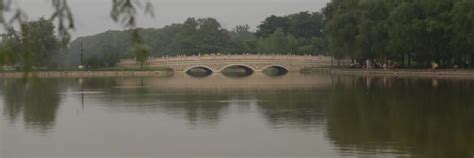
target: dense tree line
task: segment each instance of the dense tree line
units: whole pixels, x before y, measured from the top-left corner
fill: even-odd
[[[300,12],[300,13],[283,16],[271,16],[265,19],[258,27],[256,34],[259,37],[257,51],[260,53],[275,53],[308,54],[322,54],[326,53],[324,47],[323,33],[324,23],[323,24],[324,17],[322,13],[318,12],[311,13],[307,12]]]
[[[71,37],[70,32],[75,28],[75,24],[72,11],[66,0],[50,0],[52,14],[48,19],[42,18],[38,21],[32,22],[28,21],[28,16],[21,7],[21,5],[11,0],[0,0],[0,21],[6,33],[2,35],[2,39],[0,45],[0,70],[4,70],[5,66],[10,69],[13,66],[27,71],[39,67],[43,68],[60,67],[69,62],[65,59],[66,55],[65,46],[69,44]],[[110,15],[113,21],[123,24],[125,28],[135,28],[138,11],[143,10],[146,15],[154,16],[154,7],[150,1],[117,0],[113,0]],[[141,42],[134,40],[139,40],[139,38],[132,38],[134,55],[138,56],[139,62],[143,63],[143,56],[148,55],[148,47]],[[18,23],[21,29],[17,32],[11,26]],[[56,35],[49,33],[54,32],[55,27],[57,30]],[[42,35],[38,32],[47,33],[47,37]],[[27,33],[30,29],[34,33]],[[57,46],[62,48],[57,51]],[[58,22],[53,26],[52,22]],[[45,22],[49,23],[47,27]],[[49,42],[47,43],[38,43],[40,42]],[[97,59],[103,61],[105,59]],[[44,41],[49,39],[51,41]]]
[[[132,36],[133,32],[138,32],[143,39],[144,44],[148,46],[150,52],[146,55],[155,56],[192,55],[205,54],[214,54],[218,53],[227,54],[240,54],[244,53],[255,54],[320,54],[325,53],[324,41],[322,36],[323,22],[323,15],[318,12],[313,13],[305,12],[280,17],[272,16],[264,20],[258,27],[257,32],[253,32],[249,25],[239,25],[231,30],[224,29],[219,22],[213,18],[189,18],[182,23],[173,24],[160,28],[137,29],[122,31],[109,31],[92,36],[78,38],[71,43],[69,49],[69,58],[72,65],[78,65],[80,57],[81,43],[83,45],[84,55],[84,64],[96,67],[111,67],[116,65],[119,59],[137,57],[131,52],[132,48]]]
[[[220,23],[216,20],[212,18],[203,18],[201,19],[189,18],[183,23],[170,25],[160,28],[137,29],[122,31],[109,31],[97,35],[78,38],[71,43],[69,49],[70,58],[73,65],[77,65],[79,57],[81,44],[83,45],[85,64],[98,67],[103,67],[114,66],[120,58],[127,58],[136,57],[134,53],[130,53],[134,41],[132,36],[135,32],[140,38],[143,45],[148,47],[150,53],[146,56],[161,56],[183,54],[187,55],[203,53],[211,53],[224,52],[231,38],[229,32],[221,27]]]
[[[59,62],[64,58],[64,50],[57,36],[55,36],[54,29],[55,27],[51,21],[42,18],[37,21],[25,22],[20,25],[21,32],[17,31],[12,27],[8,27],[5,33],[1,35],[0,52],[0,65],[5,65],[13,67],[29,69],[47,67],[54,67],[58,66],[63,62]]]
[[[22,23],[20,33],[9,27],[2,36],[0,56],[1,65],[20,65],[24,67],[39,67],[76,66],[80,64],[81,45],[84,53],[84,59],[83,64],[94,67],[114,67],[122,58],[134,58],[141,63],[145,62],[149,56],[195,55],[200,54],[243,54],[297,54],[330,55],[338,59],[351,59],[357,65],[365,65],[369,60],[380,65],[385,64],[401,65],[403,67],[430,67],[434,62],[446,68],[461,67],[474,67],[474,1],[467,0],[331,0],[321,12],[303,12],[282,16],[273,15],[264,19],[254,32],[248,25],[240,25],[230,30],[223,28],[215,18],[189,18],[182,23],[171,24],[162,28],[135,28],[130,26],[128,30],[120,31],[109,31],[91,36],[77,38],[65,47],[61,35],[54,36],[54,26],[49,20],[41,19],[37,21]]]
[[[332,55],[338,59],[347,58],[351,58],[356,62],[362,64],[365,60],[369,60],[380,63],[385,63],[389,60],[395,61],[403,66],[429,67],[434,62],[444,67],[451,68],[456,66],[461,67],[473,66],[474,60],[474,1],[470,0],[366,0],[332,0],[323,10],[325,17],[325,27],[324,31],[328,44],[328,48]]]

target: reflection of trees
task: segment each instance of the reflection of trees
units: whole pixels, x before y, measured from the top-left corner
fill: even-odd
[[[166,102],[161,107],[167,111],[167,113],[171,113],[175,116],[179,116],[183,117],[188,120],[190,124],[195,125],[199,124],[202,125],[212,125],[217,123],[229,105],[229,102],[227,102],[231,96],[218,94],[200,93],[182,93],[180,94],[175,94],[168,96],[164,96],[160,99]],[[171,102],[166,103],[167,100]],[[181,102],[174,102],[179,101]]]
[[[295,90],[290,90],[267,92],[258,93],[257,95],[259,100],[258,104],[259,109],[270,123],[273,127],[290,126],[294,126],[300,128],[311,128],[316,127],[321,125],[324,119],[324,105],[327,100],[327,93],[323,93],[326,92],[322,90],[306,89],[293,89]]]
[[[108,102],[107,106],[119,108],[124,107],[128,110],[132,110],[145,113],[155,110],[159,112],[163,112],[167,114],[187,120],[190,124],[209,125],[217,123],[222,115],[223,110],[227,108],[229,103],[225,102],[231,97],[230,94],[211,93],[196,91],[168,91],[165,89],[159,89],[146,85],[148,78],[127,78],[126,80],[129,84],[126,86],[117,85],[117,80],[122,80],[115,78],[103,78],[84,82],[84,87],[95,87],[100,86],[106,91],[104,100]]]
[[[22,114],[26,126],[32,128],[37,128],[41,130],[47,130],[54,126],[57,111],[60,101],[58,81],[50,79],[33,79],[27,80],[13,79],[4,81],[3,93],[4,97],[4,113],[11,121],[15,121]]]
[[[101,89],[99,90],[113,88],[116,86],[117,86],[117,82],[118,78],[84,78],[79,80],[81,83],[83,88],[86,90]]]
[[[284,88],[267,90],[260,90],[255,94],[253,89],[234,89],[194,88],[170,88],[157,83],[162,81],[155,78],[126,78],[117,82],[119,88],[113,88],[107,89],[105,100],[111,102],[109,107],[120,107],[120,105],[127,106],[127,110],[137,110],[145,113],[152,111],[164,112],[173,116],[183,118],[187,120],[192,124],[214,124],[219,121],[230,105],[238,101],[238,107],[241,108],[244,103],[250,105],[248,101],[241,102],[242,100],[258,100],[258,107],[268,121],[273,127],[277,128],[281,126],[296,126],[299,128],[311,128],[321,125],[324,119],[323,105],[327,102],[328,93],[320,90],[315,90],[312,88],[298,88],[302,85],[296,85],[296,88],[292,87],[285,82],[288,87]],[[216,81],[220,83],[226,82]],[[249,96],[248,92],[252,92]],[[279,80],[272,80],[274,82]],[[131,109],[132,106],[136,108]]]
[[[389,88],[381,88],[384,83],[384,79],[372,79],[370,87],[365,86],[366,79],[362,80],[354,80],[354,84],[335,85],[331,98],[331,102],[327,109],[328,119],[327,129],[329,139],[344,152],[358,151],[365,152],[380,152],[380,150],[395,151],[415,155],[422,155],[426,157],[471,157],[474,153],[474,100],[472,96],[474,92],[474,85],[472,81],[437,81],[436,87],[432,85],[432,80],[400,79],[394,80]]]

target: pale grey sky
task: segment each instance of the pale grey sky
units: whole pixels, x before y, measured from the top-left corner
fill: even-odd
[[[213,17],[220,21],[223,27],[230,29],[239,24],[248,24],[254,29],[262,20],[271,15],[284,15],[292,13],[296,13],[302,11],[318,11],[326,5],[330,0],[149,0],[153,3],[156,16],[152,18],[140,16],[138,22],[138,26],[143,27],[162,27],[169,24],[182,22],[189,17]],[[74,38],[80,36],[91,35],[109,30],[119,30],[124,28],[120,25],[113,22],[109,15],[111,8],[111,0],[67,0],[73,12],[77,28],[73,33]],[[49,17],[52,11],[51,0],[14,0],[23,10],[27,12],[30,20],[34,20],[42,16]]]

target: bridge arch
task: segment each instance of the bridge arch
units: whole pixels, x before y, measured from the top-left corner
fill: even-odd
[[[189,66],[183,70],[185,71],[183,72],[187,72],[195,68],[202,68],[207,70],[213,73],[216,71],[212,68],[208,66],[204,65],[192,65],[194,66]]]
[[[272,65],[265,66],[259,71],[263,71],[269,68],[276,67],[274,68],[282,69],[286,71],[290,71],[291,70],[287,67],[282,65],[276,64],[270,64]]]
[[[229,64],[227,65],[226,65],[219,70],[219,72],[221,72],[228,68],[235,66],[237,66],[245,68],[251,70],[252,72],[256,72],[258,70],[252,66],[245,64]]]
[[[261,72],[262,72],[267,75],[272,76],[281,76],[286,74],[290,71],[289,68],[286,67],[282,65],[273,64],[271,65],[270,65],[262,67]]]

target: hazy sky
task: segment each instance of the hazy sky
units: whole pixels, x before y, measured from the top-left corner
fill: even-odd
[[[174,23],[180,23],[189,17],[215,17],[225,28],[230,29],[239,24],[248,24],[254,29],[262,20],[271,15],[284,15],[292,13],[296,13],[302,11],[318,11],[326,5],[329,0],[150,0],[154,5],[155,17],[151,18],[143,16],[139,16],[138,25],[141,27],[162,27]],[[67,0],[74,14],[77,29],[73,33],[74,37],[87,35],[91,35],[109,30],[114,30],[123,29],[120,25],[113,22],[109,16],[112,0]],[[23,10],[27,12],[30,20],[34,20],[42,16],[46,17],[50,17],[52,11],[51,0],[14,0]]]

